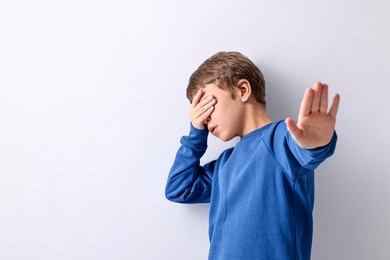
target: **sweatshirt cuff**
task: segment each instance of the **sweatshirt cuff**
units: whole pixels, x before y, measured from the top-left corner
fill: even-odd
[[[333,134],[333,135],[330,141],[327,145],[320,147],[312,149],[311,149],[306,150],[313,154],[326,154],[329,156],[333,155],[335,151],[337,140],[337,134],[335,130]]]
[[[207,146],[207,142],[208,136],[209,131],[206,129],[198,129],[193,126],[191,122],[190,124],[190,132],[188,136],[184,136],[183,138],[187,143],[191,145],[202,146]]]

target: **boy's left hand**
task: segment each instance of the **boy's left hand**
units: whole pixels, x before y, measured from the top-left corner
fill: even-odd
[[[298,123],[296,124],[291,118],[287,118],[286,121],[287,128],[295,142],[301,147],[307,149],[313,149],[327,145],[330,141],[334,133],[337,112],[340,100],[340,94],[335,94],[330,108],[328,113],[328,86],[317,81],[312,88],[308,88],[305,93],[300,107],[300,111],[298,117]]]

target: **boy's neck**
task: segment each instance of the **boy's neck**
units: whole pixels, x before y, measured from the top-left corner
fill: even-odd
[[[242,130],[242,134],[239,136],[242,137],[257,129],[258,129],[274,121],[268,116],[264,107],[260,104],[256,102],[255,103],[251,102],[246,106],[246,108],[243,117],[242,126],[243,126]]]

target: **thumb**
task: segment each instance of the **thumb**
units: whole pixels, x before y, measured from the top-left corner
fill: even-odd
[[[290,118],[286,118],[285,121],[287,128],[287,129],[290,133],[294,140],[298,140],[302,135],[302,133],[300,129],[298,127],[294,120]]]

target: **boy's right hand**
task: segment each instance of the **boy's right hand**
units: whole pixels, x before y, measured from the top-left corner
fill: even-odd
[[[214,105],[216,104],[216,100],[215,97],[211,96],[204,96],[204,92],[201,88],[194,97],[192,101],[191,110],[190,109],[191,122],[194,127],[198,129],[202,130],[206,129],[206,124],[208,123],[210,115],[213,113],[214,109]]]

